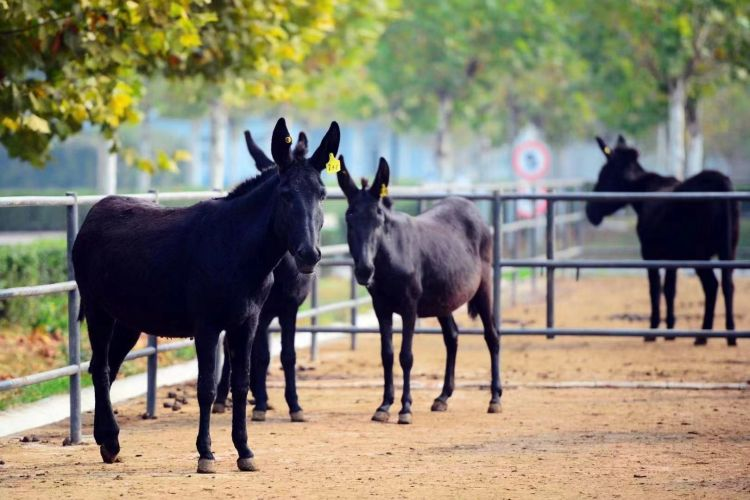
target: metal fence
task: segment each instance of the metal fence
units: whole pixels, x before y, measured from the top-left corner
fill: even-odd
[[[664,199],[682,202],[716,200],[750,201],[750,193],[600,193],[578,192],[531,194],[495,191],[491,192],[454,192],[426,193],[411,189],[404,190],[392,189],[391,198],[417,201],[420,212],[426,202],[439,200],[448,195],[462,196],[480,203],[488,203],[493,235],[493,310],[496,326],[503,335],[527,335],[612,336],[631,337],[653,335],[654,329],[598,329],[556,328],[554,321],[555,289],[555,270],[570,268],[723,268],[750,269],[750,260],[726,262],[704,261],[579,260],[556,260],[556,229],[563,224],[573,228],[575,244],[565,249],[567,258],[580,254],[580,226],[584,221],[583,213],[570,210],[558,215],[556,207],[562,203],[593,200],[628,201]],[[20,287],[0,290],[0,299],[35,296],[68,292],[69,365],[0,382],[0,391],[19,388],[66,376],[70,378],[70,441],[77,444],[81,438],[81,373],[88,368],[89,362],[80,362],[80,332],[77,320],[79,301],[71,259],[72,246],[78,231],[78,207],[98,202],[103,196],[79,196],[69,193],[64,196],[28,196],[0,198],[0,208],[31,206],[65,206],[67,211],[67,242],[68,282]],[[503,268],[546,269],[546,328],[506,328],[502,326],[501,290],[500,279]],[[320,306],[317,277],[314,281],[310,297],[311,309],[299,313],[298,319],[311,318],[311,326],[298,326],[297,331],[311,333],[311,357],[317,357],[317,337],[319,333],[351,333],[351,347],[355,348],[357,334],[380,332],[377,327],[357,326],[357,307],[370,302],[368,298],[356,298],[356,281],[350,272],[349,300]],[[156,336],[148,336],[147,347],[130,352],[125,360],[147,357],[147,416],[154,416],[156,411],[157,353],[178,349],[192,345],[192,340],[158,345]],[[513,220],[504,209],[505,205],[522,199],[547,201],[547,209],[544,226],[545,238],[545,254],[537,256],[535,252],[537,220]],[[150,193],[130,196],[156,201],[198,201],[221,196],[221,192]],[[340,266],[353,267],[352,259],[335,257],[349,252],[346,244],[322,247],[321,267]],[[320,314],[342,309],[350,309],[350,325],[320,326],[317,321]],[[728,332],[696,330],[670,330],[669,335],[679,337],[724,337]],[[517,259],[518,241],[523,231],[528,231],[532,258]],[[511,259],[505,259],[503,239],[506,235],[513,240],[510,247]],[[417,327],[415,333],[440,334],[441,329]],[[740,338],[750,338],[750,331],[735,331],[731,334]],[[482,334],[483,330],[475,328],[462,329],[462,333]],[[330,194],[329,199],[345,199],[340,192]],[[515,273],[511,292],[515,294]]]

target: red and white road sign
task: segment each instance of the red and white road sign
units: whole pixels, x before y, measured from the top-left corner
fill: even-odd
[[[512,152],[512,166],[517,175],[523,179],[529,181],[539,180],[547,174],[551,165],[551,156],[548,147],[542,142],[538,140],[526,140],[516,145]]]

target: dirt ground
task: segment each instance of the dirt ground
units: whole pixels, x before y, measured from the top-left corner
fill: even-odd
[[[378,336],[361,336],[358,351],[350,351],[348,339],[322,345],[318,363],[310,363],[306,352],[299,352],[300,400],[310,421],[290,424],[283,401],[283,380],[277,361],[270,372],[271,401],[276,407],[267,422],[249,424],[250,441],[260,472],[238,473],[230,435],[230,414],[213,416],[212,437],[219,473],[209,476],[196,475],[197,406],[194,385],[160,389],[160,405],[169,390],[187,394],[189,403],[177,412],[161,408],[157,420],[141,420],[143,397],[118,405],[123,463],[103,465],[91,434],[92,414],[84,418],[85,443],[81,446],[62,447],[67,421],[25,433],[39,438],[39,442],[21,443],[18,436],[0,439],[0,498],[94,498],[191,496],[196,497],[306,498],[415,497],[445,498],[594,497],[750,497],[750,390],[578,389],[540,389],[530,384],[553,381],[629,381],[750,382],[750,341],[740,339],[738,348],[727,348],[721,340],[711,340],[706,347],[694,348],[689,339],[645,344],[639,339],[504,337],[503,342],[503,413],[485,414],[488,401],[489,360],[482,337],[460,336],[457,369],[457,388],[446,413],[430,413],[430,403],[439,392],[445,355],[440,336],[417,336],[413,374],[414,422],[410,427],[395,424],[398,403],[392,409],[390,423],[380,425],[369,420],[382,395]],[[560,282],[557,312],[559,326],[642,326],[649,313],[645,279],[635,278],[593,278]],[[678,327],[694,327],[700,320],[702,297],[696,278],[686,275],[678,285]],[[736,305],[738,329],[750,329],[750,280],[737,280]],[[505,319],[542,324],[544,304],[533,303],[506,310]]]

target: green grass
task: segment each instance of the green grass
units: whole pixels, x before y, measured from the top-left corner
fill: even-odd
[[[6,392],[0,400],[0,412],[14,406],[34,402],[47,397],[69,392],[69,378],[68,376],[47,381],[37,384]],[[81,383],[82,387],[87,387],[92,385],[92,381],[89,373],[83,373],[81,379]]]

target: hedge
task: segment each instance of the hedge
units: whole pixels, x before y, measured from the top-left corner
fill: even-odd
[[[0,288],[5,288],[53,283],[67,280],[66,255],[66,245],[65,240],[44,240],[28,244],[5,246],[0,246]],[[0,300],[0,321],[5,323],[36,328],[43,328],[49,331],[64,331],[67,325],[67,295],[62,293],[45,296]]]

